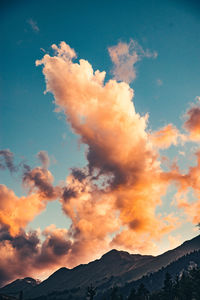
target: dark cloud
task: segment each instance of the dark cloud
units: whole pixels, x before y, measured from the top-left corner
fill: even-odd
[[[10,281],[19,277],[31,276],[36,273],[37,274],[39,269],[42,270],[46,270],[46,268],[59,267],[64,265],[64,260],[72,246],[72,244],[67,235],[66,231],[55,228],[47,233],[43,233],[46,237],[42,243],[39,237],[37,231],[32,231],[27,233],[22,230],[18,235],[14,237],[10,235],[9,231],[5,227],[0,230],[0,250],[1,254],[0,259],[0,286],[2,286],[9,281]]]
[[[4,149],[6,150],[0,150],[0,169],[6,169],[6,168],[12,173],[18,171],[18,166],[14,165],[13,159],[14,161],[14,156],[12,152],[8,149]]]
[[[37,167],[31,170],[28,166],[25,166],[25,171],[23,177],[23,181],[24,185],[31,189],[29,190],[31,191],[37,189],[40,194],[45,198],[49,199],[53,199],[57,197],[59,193],[59,188],[52,185],[53,178],[51,174],[48,170],[43,168]]]
[[[43,267],[44,266],[49,264],[50,263],[56,262],[61,259],[59,258],[62,257],[63,257],[68,254],[68,252],[71,248],[72,244],[71,241],[62,236],[58,234],[52,233],[50,237],[49,235],[44,242],[43,242],[40,254],[37,258],[36,263]]]
[[[69,199],[77,196],[77,192],[72,188],[68,187],[65,187],[63,193],[62,198],[65,202],[66,201]]]
[[[30,257],[30,256],[38,253],[38,245],[40,242],[36,231],[33,231],[28,234],[23,231],[18,236],[14,237],[11,241],[12,246],[17,250],[19,256],[23,259],[26,257]]]
[[[75,179],[79,180],[81,182],[85,179],[87,178],[88,174],[87,174],[85,169],[76,168],[72,168],[71,171],[71,173]]]

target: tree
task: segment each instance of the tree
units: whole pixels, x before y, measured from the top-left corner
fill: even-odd
[[[189,275],[191,284],[191,288],[193,292],[193,295],[196,300],[200,300],[200,269],[196,268],[192,268],[194,269],[190,270]]]
[[[20,291],[19,298],[19,300],[23,300],[23,291]]]
[[[136,295],[136,299],[139,300],[148,300],[149,298],[149,291],[148,291],[143,283],[141,283],[137,291]]]
[[[89,300],[93,300],[93,299],[96,294],[96,288],[93,287],[92,284],[88,287],[87,288],[86,296],[89,297]]]
[[[180,287],[179,290],[179,296],[181,300],[191,300],[192,298],[193,289],[192,288],[192,283],[190,277],[184,272],[181,277],[180,281],[179,282]]]
[[[133,288],[132,288],[127,300],[135,300],[136,298],[136,290]]]
[[[163,299],[169,300],[173,300],[173,283],[171,275],[167,272],[165,275],[165,277],[163,289]]]
[[[123,300],[123,296],[119,293],[119,289],[116,285],[115,287],[113,287],[111,292],[110,299],[113,300]]]

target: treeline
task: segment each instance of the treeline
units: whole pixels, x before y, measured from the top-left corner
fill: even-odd
[[[137,289],[133,288],[128,296],[126,297],[123,296],[120,289],[116,287],[111,290],[109,296],[103,296],[102,300],[157,300],[200,300],[200,268],[194,268],[190,270],[181,274],[174,279],[173,280],[169,273],[166,273],[164,283],[162,288],[158,290],[151,293],[145,286],[142,282]],[[92,298],[86,298],[89,299],[95,299],[94,295]]]
[[[131,283],[127,283],[123,288],[122,286],[122,294],[127,296],[132,288],[133,286],[137,291],[137,289],[142,282],[150,292],[157,290],[158,290],[163,286],[165,278],[165,274],[168,273],[173,277],[171,278],[175,279],[177,275],[178,274],[182,274],[183,270],[187,270],[196,267],[200,267],[200,251],[195,251],[191,253],[184,256],[173,262],[164,268],[162,268],[156,272],[152,273],[149,274],[144,276],[138,280]]]

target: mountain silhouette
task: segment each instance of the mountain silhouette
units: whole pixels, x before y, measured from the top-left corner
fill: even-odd
[[[139,280],[139,279],[148,274],[156,272],[182,257],[194,251],[200,250],[200,235],[190,240],[186,241],[181,245],[174,249],[157,256],[133,254],[130,254],[125,251],[119,251],[114,249],[103,255],[101,258],[84,265],[80,265],[72,269],[64,268],[66,267],[61,268],[55,272],[45,280],[38,284],[30,284],[28,289],[27,281],[26,278],[21,280],[17,280],[0,289],[0,293],[6,293],[10,295],[14,295],[13,290],[24,290],[24,299],[36,299],[45,295],[49,295],[71,293],[77,294],[77,300],[79,295],[82,294],[88,286],[93,285],[102,292],[116,285],[123,286],[133,281]],[[51,296],[47,299],[55,299],[55,297]],[[24,282],[25,288],[22,288],[22,282]],[[56,297],[56,299],[62,299],[62,297]]]

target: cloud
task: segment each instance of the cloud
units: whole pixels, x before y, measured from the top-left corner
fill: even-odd
[[[7,226],[11,235],[17,235],[21,228],[25,228],[29,222],[33,220],[35,216],[39,214],[43,210],[45,209],[45,200],[41,198],[38,194],[34,193],[28,196],[17,197],[12,190],[8,189],[5,185],[0,185],[0,225]]]
[[[158,86],[162,86],[163,85],[163,81],[161,79],[157,79],[156,82]]]
[[[65,60],[70,60],[77,57],[74,49],[73,49],[68,45],[64,42],[61,42],[60,45],[60,47],[56,47],[58,46],[54,44],[51,46],[53,50],[54,50],[58,57],[60,57],[64,60],[67,59]]]
[[[2,156],[1,168],[8,168],[12,172],[23,171],[22,180],[23,186],[28,190],[28,195],[20,197],[16,196],[12,190],[1,184],[0,187],[0,226],[6,226],[12,236],[18,234],[21,229],[25,229],[28,223],[32,221],[40,212],[44,210],[48,201],[55,200],[58,196],[62,194],[63,189],[59,186],[53,186],[53,181],[54,179],[50,171],[46,168],[48,164],[48,156],[45,151],[41,151],[37,154],[43,165],[42,167],[36,167],[32,169],[26,164],[21,162],[18,166],[14,165],[13,160],[14,154],[9,150],[0,150],[0,156]]]
[[[178,217],[172,214],[158,213],[157,208],[162,205],[162,198],[166,193],[170,184],[174,183],[177,189],[176,204],[188,217],[191,222],[198,223],[200,212],[200,191],[199,187],[200,157],[200,152],[196,152],[197,162],[196,166],[190,167],[187,173],[181,173],[176,161],[167,173],[162,170],[159,149],[165,149],[186,139],[175,126],[169,124],[155,132],[151,133],[147,131],[148,115],[140,115],[135,111],[134,102],[134,90],[125,82],[118,82],[114,80],[104,81],[106,73],[94,70],[88,61],[81,59],[75,62],[76,56],[75,50],[63,42],[59,46],[53,45],[54,55],[45,54],[42,60],[36,61],[36,65],[43,65],[43,72],[46,82],[46,90],[54,95],[57,111],[63,111],[66,116],[66,121],[70,124],[72,131],[78,135],[81,143],[86,145],[86,154],[87,164],[82,168],[73,167],[62,186],[53,186],[53,176],[48,169],[49,161],[48,155],[44,150],[37,153],[42,165],[32,168],[24,163],[22,181],[28,192],[26,196],[18,197],[4,185],[0,185],[0,274],[3,278],[2,283],[15,278],[44,272],[48,275],[52,271],[61,266],[73,267],[81,263],[86,263],[114,247],[130,251],[134,253],[157,253],[156,243],[164,235],[176,229],[180,224]],[[72,222],[68,229],[60,229],[51,224],[41,233],[39,231],[25,232],[28,223],[44,210],[48,202],[59,198],[64,213]],[[133,40],[127,46],[121,45],[115,49],[110,50],[116,62],[121,60],[121,55],[126,55],[127,50],[132,60],[132,70],[127,79],[133,78],[135,62],[143,56],[153,56],[150,52],[142,50]],[[194,107],[186,113],[187,119],[184,126],[188,130],[190,135],[198,125],[193,111]],[[2,168],[13,168],[13,155],[7,150],[1,154],[1,162]],[[196,198],[192,203],[187,200],[187,192],[192,189]],[[170,241],[174,243],[173,236]]]
[[[168,238],[170,246],[170,249],[174,249],[174,248],[179,246],[181,242],[181,236],[179,235],[174,236],[170,235],[169,234]]]
[[[22,177],[24,187],[28,188],[28,193],[31,194],[32,192],[36,192],[41,198],[48,200],[56,199],[61,191],[59,186],[54,187],[53,184],[53,180],[54,180],[53,176],[49,170],[43,167],[36,167],[33,169],[26,165],[24,165],[24,170],[23,179]],[[43,165],[47,163],[45,159],[45,162],[43,157]]]
[[[163,178],[157,151],[149,138],[146,128],[149,115],[141,116],[136,112],[132,100],[135,92],[124,82],[117,82],[113,80],[104,83],[105,73],[98,70],[94,72],[88,61],[81,59],[77,64],[71,60],[76,57],[75,51],[63,42],[58,47],[52,46],[56,52],[54,56],[44,55],[43,59],[36,62],[36,65],[44,65],[43,72],[45,76],[47,91],[52,92],[59,110],[63,110],[66,115],[66,119],[75,133],[79,135],[81,142],[88,146],[86,155],[88,164],[84,169],[73,169],[66,181],[66,187],[60,200],[63,206],[63,210],[72,221],[70,232],[74,242],[71,254],[73,263],[80,263],[81,259],[85,262],[92,255],[91,251],[98,252],[98,249],[105,250],[117,243],[119,248],[130,249],[123,237],[129,231],[133,247],[130,250],[137,252],[139,248],[145,253],[148,249],[138,241],[146,235],[145,240],[156,240],[176,226],[173,221],[156,214],[156,207],[161,204],[161,198],[166,192],[168,183]],[[134,52],[137,46],[140,50],[140,56],[153,56],[150,52],[142,51],[132,40],[129,45],[120,45],[118,49],[110,49],[111,56],[117,53],[114,59],[120,60],[119,55],[132,51],[130,55],[132,60],[139,55]],[[88,254],[88,246],[93,243],[92,249]]]
[[[37,156],[41,162],[44,168],[48,168],[50,160],[49,161],[48,153],[45,151],[39,151],[37,154]]]
[[[109,47],[108,50],[111,59],[114,65],[112,72],[112,73],[117,81],[124,81],[128,83],[132,82],[136,77],[136,73],[135,64],[144,57],[151,58],[151,57],[155,58],[157,57],[157,53],[156,52],[152,52],[148,50],[145,51],[137,42],[131,39],[129,43],[126,43],[120,42],[115,46]]]
[[[18,170],[18,166],[15,165],[13,161],[14,157],[13,153],[8,149],[4,149],[6,150],[0,150],[0,169],[4,169],[3,170],[7,168],[11,173],[16,172]]]
[[[27,20],[27,22],[31,27],[34,32],[38,33],[40,30],[38,26],[36,21],[35,21],[31,18]]]
[[[187,173],[183,174],[182,175],[178,167],[174,168],[167,176],[169,176],[171,180],[175,183],[177,188],[177,192],[175,196],[175,199],[178,207],[183,210],[188,217],[188,221],[192,222],[197,225],[200,221],[200,182],[199,178],[200,168],[200,150],[196,152],[196,156],[197,162],[195,166],[189,167],[189,169]],[[191,197],[194,201],[189,201],[188,197],[188,193],[191,192],[192,190],[193,196]]]
[[[68,253],[71,248],[72,243],[69,238],[68,231],[65,229],[58,229],[54,226],[56,225],[51,225],[45,229],[42,233],[45,238],[44,242],[42,244],[40,249],[40,253],[37,257],[35,261],[35,265],[39,265],[41,269],[44,269],[50,265],[54,265],[63,266],[64,261],[63,260],[65,256],[65,264],[66,262]]]
[[[183,151],[179,151],[179,154],[183,156],[185,156],[185,152]]]
[[[156,147],[166,149],[164,148],[168,148],[172,145],[177,145],[178,141],[178,138],[182,136],[181,135],[177,129],[176,127],[171,124],[169,124],[164,127],[154,132],[150,135],[152,142]]]
[[[200,96],[196,96],[195,99],[196,101],[200,101]]]
[[[189,139],[193,141],[200,141],[200,107],[199,105],[195,105],[188,110],[185,115],[186,120],[184,124],[184,128],[189,132]]]
[[[40,272],[45,272],[48,268],[48,273],[63,265],[67,260],[67,256],[69,252],[71,245],[66,229],[58,229],[53,225],[47,228],[42,232],[43,242],[41,242],[41,237],[38,231],[31,231],[27,233],[23,230],[22,230],[15,236],[10,235],[9,231],[5,227],[0,229],[0,250],[1,254],[0,261],[0,286],[16,278],[23,278],[26,276],[35,276]]]

